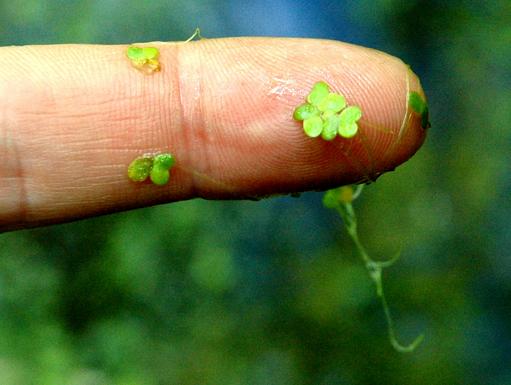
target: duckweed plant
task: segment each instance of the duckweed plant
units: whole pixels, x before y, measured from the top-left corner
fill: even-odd
[[[408,104],[411,109],[417,114],[421,117],[421,128],[425,129],[429,128],[431,125],[429,121],[429,109],[427,104],[425,100],[416,92],[410,92],[408,95]]]
[[[329,85],[324,80],[314,84],[306,99],[308,101],[294,109],[293,118],[298,121],[302,121],[303,129],[306,135],[312,138],[320,137],[327,141],[332,141],[338,136],[347,139],[353,138],[358,132],[358,122],[363,114],[359,106],[348,106],[344,96],[330,91]],[[376,261],[371,258],[362,244],[358,235],[357,220],[352,203],[361,193],[363,185],[359,185],[355,187],[345,186],[327,191],[323,199],[323,203],[326,208],[336,210],[342,219],[347,232],[355,245],[358,254],[362,260],[370,277],[375,285],[377,295],[380,299],[387,323],[389,340],[394,349],[402,353],[414,351],[424,338],[423,334],[419,335],[415,340],[408,345],[401,344],[396,337],[393,322],[388,304],[383,290],[382,277],[383,269],[392,265],[399,259],[399,253],[387,261]],[[409,92],[408,97],[408,107],[421,116],[421,124],[424,129],[429,127],[428,112],[427,104],[417,92]]]
[[[126,48],[126,55],[131,62],[132,66],[137,69],[146,74],[151,74],[157,72],[161,70],[161,66],[159,62],[160,53],[157,47],[141,47],[133,45]],[[196,38],[200,39],[200,40],[204,39],[201,35],[200,29],[196,28],[195,32],[184,42],[186,43],[191,41]]]
[[[126,49],[126,54],[128,58],[131,62],[133,67],[137,69],[146,74],[151,74],[160,71],[161,67],[159,61],[159,50],[154,47],[143,47],[131,46]]]
[[[321,136],[323,140],[330,141],[335,139],[337,135],[346,138],[352,138],[358,133],[358,121],[362,115],[361,109],[357,106],[347,106],[346,101],[344,96],[330,91],[329,85],[325,81],[321,81],[314,84],[313,88],[306,98],[307,102],[297,107],[294,112],[293,118],[298,121],[302,121],[304,131],[307,136],[314,138]]]
[[[131,162],[128,168],[128,178],[135,182],[144,182],[149,178],[152,183],[161,186],[167,184],[170,178],[170,170],[175,163],[175,158],[169,153],[162,153],[154,156],[146,155],[137,158]]]

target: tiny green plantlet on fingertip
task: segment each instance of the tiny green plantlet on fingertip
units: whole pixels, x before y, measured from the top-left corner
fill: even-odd
[[[134,67],[142,72],[146,74],[151,74],[157,72],[161,70],[161,66],[159,62],[159,50],[155,47],[149,47],[129,46],[126,50],[126,54],[129,59]],[[184,42],[186,43],[191,41],[196,38],[201,40],[205,38],[201,36],[200,28],[196,28],[195,32]]]
[[[175,163],[175,158],[169,153],[163,153],[152,156],[150,155],[144,155],[133,160],[128,167],[128,175],[129,179],[135,182],[143,182],[149,178],[151,182],[157,185],[162,186],[168,183],[170,176],[170,170]]]
[[[321,136],[324,140],[329,141],[333,140],[338,135],[345,138],[352,138],[358,133],[358,121],[363,114],[359,106],[348,106],[344,96],[330,91],[329,85],[325,81],[321,81],[314,84],[312,89],[306,98],[307,102],[297,107],[294,111],[293,118],[298,121],[302,121],[303,128],[306,135],[312,138]]]
[[[151,171],[153,165],[153,161],[152,157],[147,156],[143,156],[135,159],[130,164],[128,168],[128,176],[132,181],[137,182],[141,182],[145,181],[148,177]]]
[[[345,186],[329,190],[325,194],[323,198],[323,205],[327,208],[336,210],[342,219],[347,232],[354,244],[358,254],[362,260],[370,277],[375,285],[376,293],[380,300],[384,313],[387,324],[389,340],[394,349],[399,352],[406,353],[414,351],[420,345],[424,338],[423,334],[418,335],[409,345],[402,345],[398,340],[396,336],[393,321],[387,301],[383,290],[382,277],[382,270],[392,265],[399,259],[400,253],[385,261],[377,261],[372,259],[368,254],[361,242],[358,235],[357,219],[355,213],[352,203],[361,193],[363,185],[359,185],[354,188],[351,186]]]
[[[411,109],[417,114],[421,117],[421,128],[425,129],[429,128],[431,125],[429,121],[429,109],[426,101],[422,98],[420,94],[414,91],[409,93],[408,98],[408,104]]]
[[[159,61],[159,50],[154,47],[145,47],[129,46],[126,51],[126,54],[129,59],[134,67],[142,72],[147,74],[151,74],[160,70],[161,69]]]

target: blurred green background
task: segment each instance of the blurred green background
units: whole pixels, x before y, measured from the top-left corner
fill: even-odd
[[[335,39],[373,47],[401,57],[418,73],[429,98],[432,124],[426,144],[413,159],[366,188],[361,199],[356,202],[363,240],[377,257],[389,255],[401,248],[404,257],[385,273],[384,281],[399,335],[406,342],[423,330],[427,339],[414,354],[398,354],[388,344],[383,315],[371,284],[334,212],[321,208],[321,193],[306,193],[299,200],[285,197],[256,202],[211,202],[198,200],[139,210],[50,227],[0,235],[0,385],[117,385],[346,384],[470,384],[511,385],[511,185],[509,176],[511,131],[511,4],[508,0],[480,1],[277,1],[169,1],[1,0],[0,5],[0,45],[47,43],[121,43],[149,40],[185,40],[199,25],[206,37],[251,35],[296,36]]]

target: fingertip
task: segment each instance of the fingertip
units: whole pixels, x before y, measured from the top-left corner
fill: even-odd
[[[417,125],[418,117],[411,113],[408,104],[408,95],[412,89],[423,95],[419,80],[402,61],[390,55],[375,50],[335,41],[307,39],[275,39],[249,38],[206,41],[192,47],[184,47],[182,56],[189,63],[212,63],[202,66],[202,102],[202,126],[190,125],[192,130],[201,151],[191,158],[190,168],[207,178],[195,178],[196,191],[215,196],[223,194],[217,188],[231,187],[223,191],[226,197],[326,188],[341,184],[373,180],[384,172],[393,169],[415,153],[424,140],[425,131]],[[326,82],[333,91],[344,95],[349,106],[360,106],[362,113],[359,134],[350,139],[340,138],[330,141],[306,136],[301,123],[292,118],[296,107],[306,102],[308,93],[316,82]],[[180,72],[187,78],[193,78],[183,67]]]

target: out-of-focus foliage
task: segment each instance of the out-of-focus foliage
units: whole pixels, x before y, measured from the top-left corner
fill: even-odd
[[[198,200],[102,217],[69,224],[0,235],[0,384],[9,385],[252,384],[367,384],[418,385],[471,384],[502,385],[511,383],[511,215],[509,174],[511,133],[511,3],[507,0],[454,2],[417,0],[345,2],[272,0],[248,2],[226,1],[143,1],[28,0],[0,2],[0,45],[74,42],[101,43],[185,39],[200,25],[205,36],[266,35],[321,37],[348,41],[384,50],[403,58],[420,76],[429,99],[432,127],[426,144],[412,160],[366,189],[357,206],[362,236],[374,254],[389,255],[402,247],[403,259],[385,273],[385,284],[400,336],[405,340],[424,330],[427,339],[414,355],[401,355],[393,351],[387,342],[383,316],[370,283],[334,213],[321,208],[321,193],[306,194],[299,199],[281,198],[258,202],[208,202]]]

